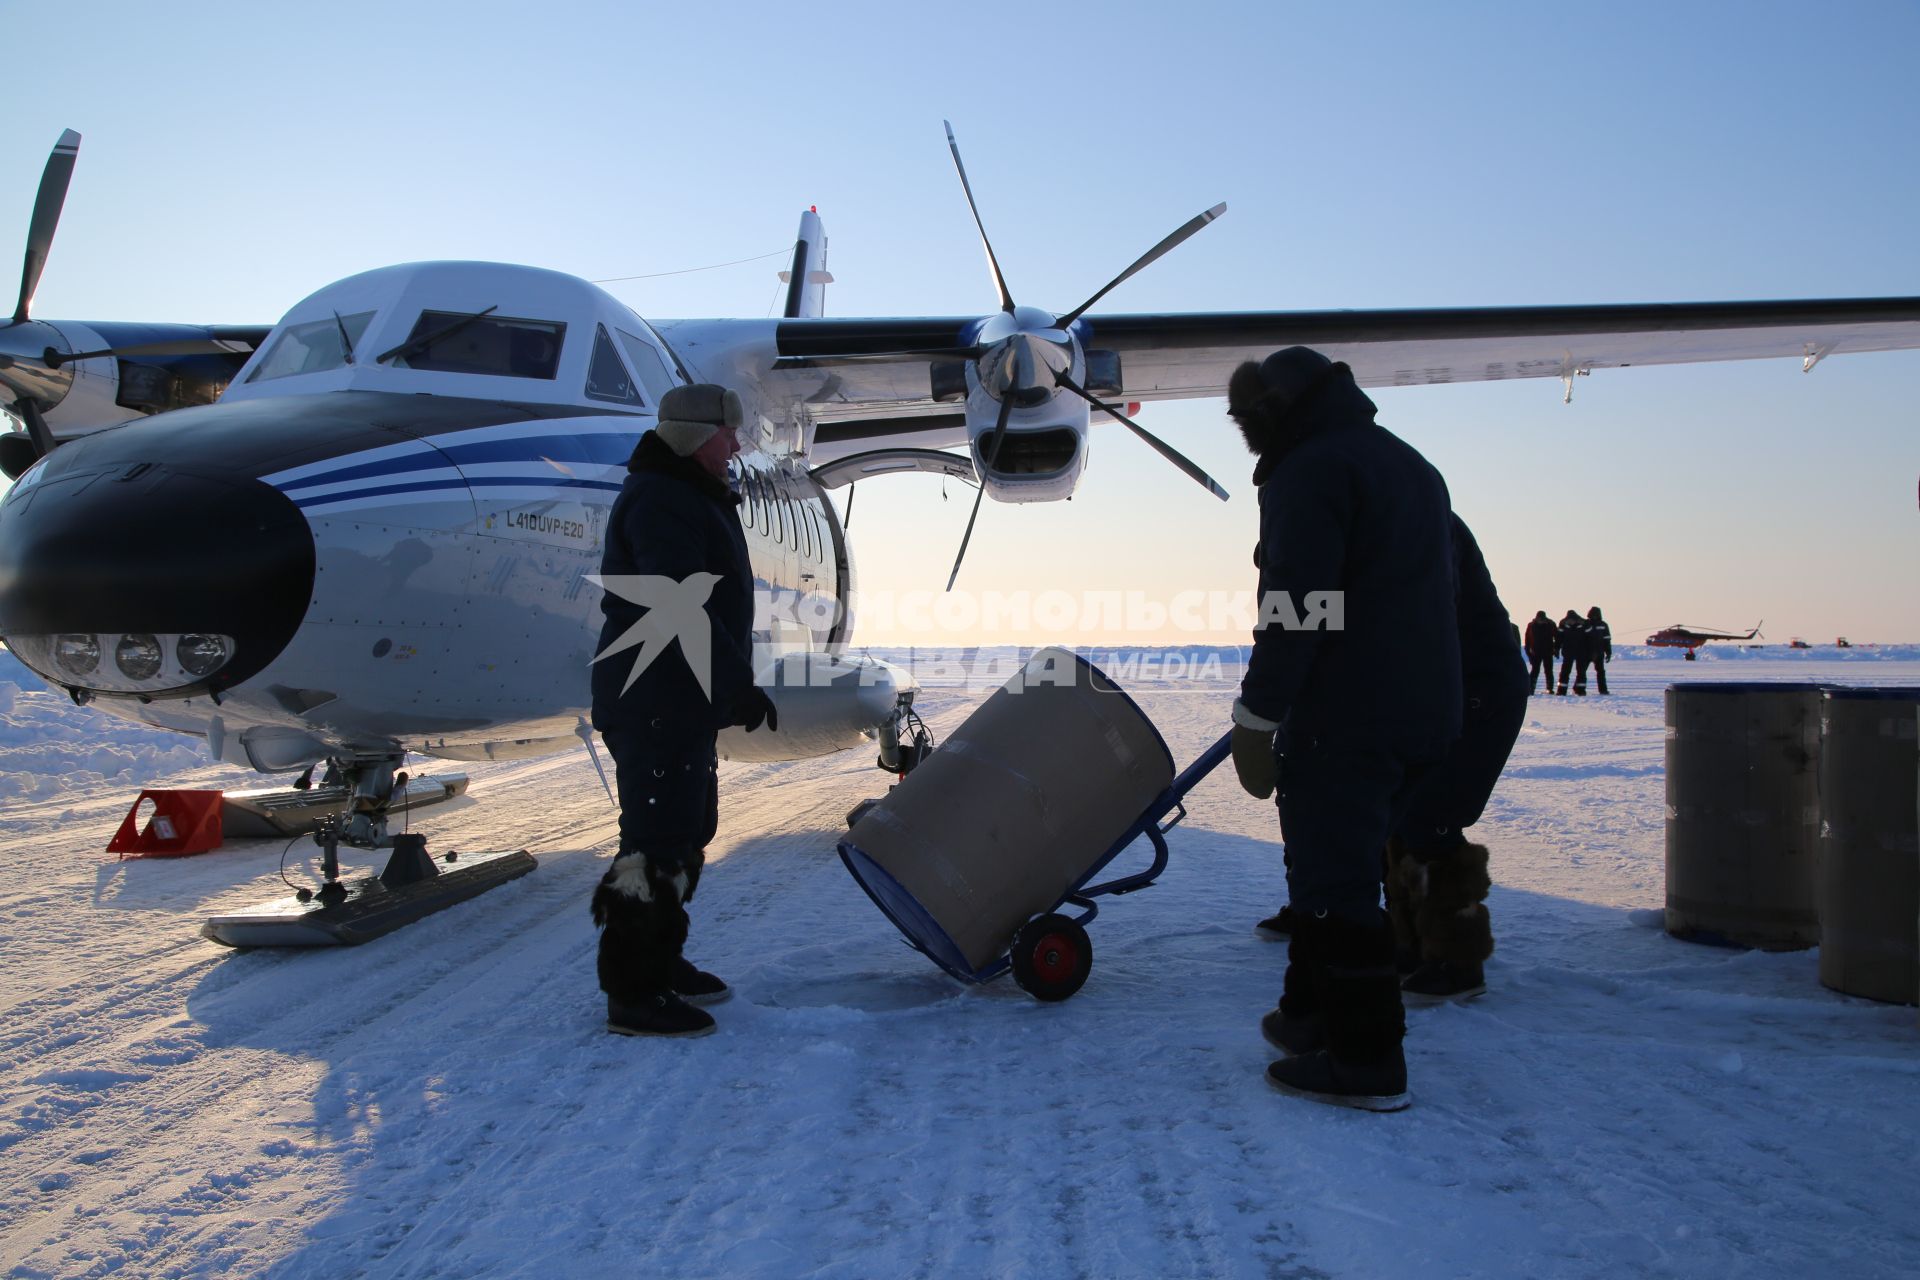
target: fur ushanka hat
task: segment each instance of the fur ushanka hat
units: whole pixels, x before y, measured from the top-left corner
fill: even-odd
[[[744,420],[743,404],[737,393],[716,384],[692,384],[673,388],[662,397],[654,434],[676,454],[682,457],[691,456],[723,428],[738,429]]]

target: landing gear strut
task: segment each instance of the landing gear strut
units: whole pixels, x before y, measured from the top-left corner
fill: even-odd
[[[313,835],[322,853],[322,883],[318,890],[298,889],[292,901],[281,899],[247,912],[214,917],[201,928],[204,938],[234,947],[351,945],[368,941],[529,872],[538,864],[525,850],[476,853],[449,852],[439,861],[428,855],[425,836],[413,833],[389,836],[387,818],[396,795],[404,808],[408,775],[397,768],[403,757],[396,755],[330,761],[326,778],[346,790],[347,808],[319,818]],[[342,844],[356,848],[393,850],[380,874],[350,884],[342,878],[338,850]]]
[[[899,691],[893,715],[878,728],[879,752],[875,767],[903,779],[933,752],[935,744],[931,731],[913,709],[915,690]],[[879,801],[876,797],[860,801],[848,814],[847,823],[850,829]]]

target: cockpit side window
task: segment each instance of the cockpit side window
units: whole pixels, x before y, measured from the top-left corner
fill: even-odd
[[[347,344],[351,344],[358,358],[361,339],[375,313],[369,311],[287,326],[280,332],[247,379],[250,384],[298,374],[320,372],[340,367],[347,362]],[[343,329],[348,343],[342,342]]]
[[[597,325],[595,343],[585,388],[585,395],[592,399],[639,406],[644,403],[604,326]]]
[[[556,377],[565,328],[565,323],[453,312],[423,311],[404,346],[445,329],[445,335],[394,359],[395,367],[455,373],[518,377],[550,380]]]
[[[675,381],[658,352],[650,343],[623,330],[617,330],[619,339],[650,401],[656,405],[667,391],[675,385]]]

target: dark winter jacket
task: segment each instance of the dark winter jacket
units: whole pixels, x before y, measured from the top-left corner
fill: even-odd
[[[711,699],[702,691],[678,641],[666,645],[622,693],[642,649],[638,645],[610,655],[592,666],[592,723],[600,731],[647,729],[657,734],[703,736],[731,723],[732,706],[753,683],[751,631],[754,611],[753,577],[734,493],[692,460],[679,457],[650,431],[641,439],[628,463],[629,474],[611,510],[601,576],[653,575],[679,583],[700,572],[717,576],[703,607],[710,623]],[[603,653],[650,611],[608,588],[601,599],[605,620],[597,653]]]
[[[1570,610],[1559,624],[1558,635],[1560,651],[1564,658],[1577,662],[1589,660],[1591,653],[1588,642],[1587,622]]]
[[[1525,651],[1529,657],[1544,660],[1551,660],[1558,652],[1558,633],[1555,623],[1541,615],[1530,622],[1526,630]]]
[[[1597,660],[1612,660],[1610,626],[1602,619],[1589,619],[1585,623],[1589,648],[1587,657]]]
[[[1449,497],[1442,477],[1417,451],[1374,422],[1375,408],[1342,365],[1338,366],[1280,420],[1242,420],[1249,444],[1260,457],[1253,477],[1260,490],[1260,597],[1263,607],[1284,591],[1288,613],[1306,615],[1312,592],[1343,592],[1341,629],[1290,629],[1273,622],[1257,629],[1241,691],[1241,704],[1254,715],[1282,724],[1282,750],[1300,750],[1315,742],[1420,751],[1440,750],[1460,732],[1462,695]]]
[[[1456,604],[1465,696],[1469,699],[1526,695],[1526,663],[1515,641],[1510,615],[1499,596],[1476,540],[1457,514],[1452,517],[1451,532],[1457,584]]]

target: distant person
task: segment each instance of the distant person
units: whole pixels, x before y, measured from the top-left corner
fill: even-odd
[[[1586,624],[1576,611],[1569,609],[1558,625],[1557,635],[1561,658],[1557,694],[1563,696],[1568,694],[1570,677],[1577,664],[1583,679],[1587,660]]]
[[[1529,661],[1529,675],[1530,693],[1538,692],[1543,672],[1546,694],[1553,695],[1555,686],[1553,665],[1558,651],[1558,630],[1543,610],[1539,610],[1526,629],[1524,644],[1524,651]]]
[[[1316,592],[1339,592],[1341,630],[1269,625],[1256,630],[1233,720],[1233,759],[1242,788],[1260,800],[1277,795],[1294,920],[1283,996],[1262,1021],[1262,1033],[1288,1056],[1270,1064],[1265,1077],[1278,1090],[1323,1102],[1381,1112],[1406,1107],[1405,1018],[1391,924],[1381,906],[1382,852],[1411,779],[1438,762],[1460,730],[1461,699],[1449,498],[1443,478],[1416,450],[1377,424],[1375,404],[1358,388],[1349,367],[1296,346],[1235,369],[1228,387],[1229,412],[1258,460],[1254,474],[1260,501],[1259,591],[1264,602],[1284,593],[1298,617]],[[1385,682],[1379,674],[1398,664],[1405,679]]]
[[[592,720],[614,759],[620,810],[618,853],[591,897],[592,918],[601,929],[597,965],[610,1031],[625,1035],[694,1036],[714,1030],[713,1016],[695,1005],[716,1003],[731,994],[725,982],[684,959],[688,912],[718,819],[716,735],[728,725],[778,728],[772,699],[755,683],[752,664],[753,576],[735,495],[726,482],[729,461],[738,451],[743,409],[737,393],[714,384],[673,387],[661,398],[656,427],[642,435],[627,464],[628,474],[610,512],[601,572],[606,586],[599,657],[592,666]],[[635,633],[658,612],[657,628],[639,644]]]
[[[1577,666],[1574,693],[1585,697],[1587,666],[1591,663],[1596,681],[1598,695],[1605,696],[1609,694],[1606,678],[1605,663],[1612,658],[1610,628],[1603,618],[1599,606],[1593,606],[1588,612],[1585,623],[1586,655]]]
[[[1470,529],[1455,515],[1452,526],[1464,703],[1462,732],[1439,766],[1416,779],[1407,791],[1404,810],[1387,845],[1387,902],[1404,968],[1412,970],[1401,984],[1406,1004],[1429,1004],[1474,998],[1485,993],[1484,963],[1495,949],[1485,900],[1491,887],[1488,849],[1465,838],[1464,830],[1480,820],[1524,723],[1531,684],[1507,613]]]

